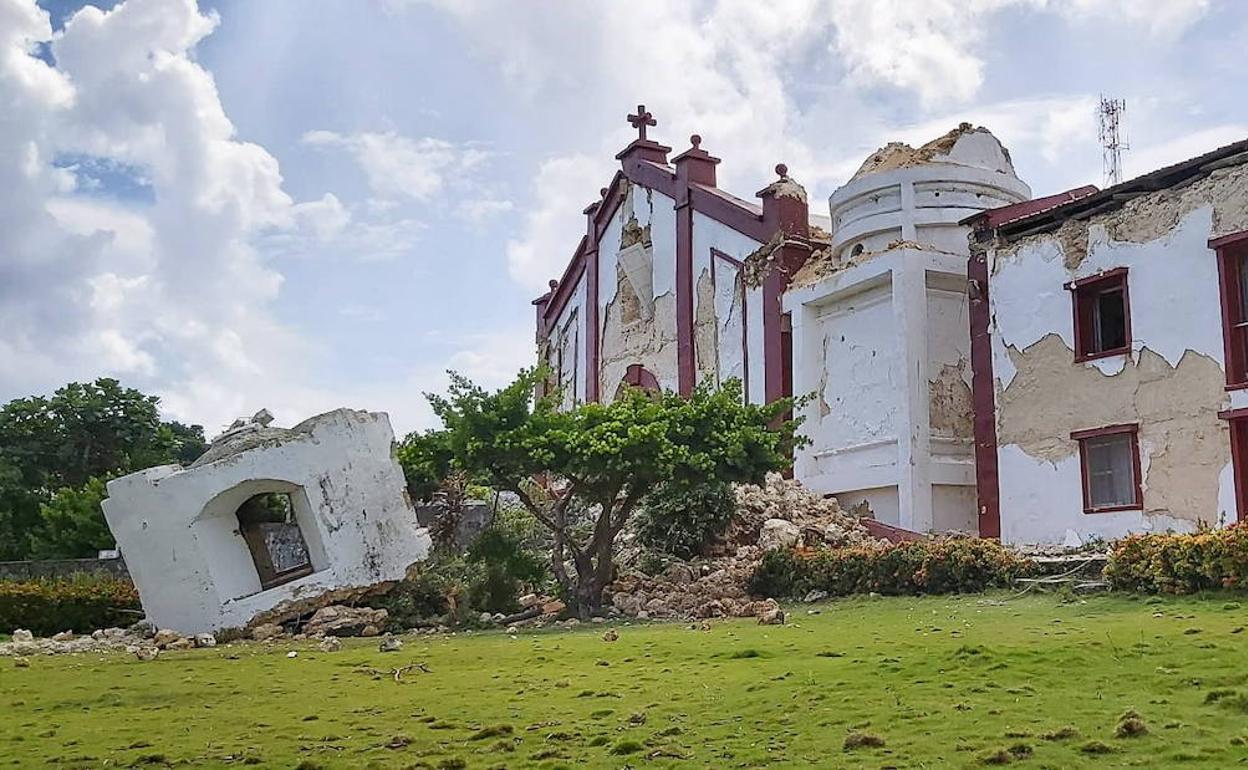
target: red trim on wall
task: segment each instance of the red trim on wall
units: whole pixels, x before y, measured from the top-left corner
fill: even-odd
[[[995,421],[995,380],[993,371],[988,267],[986,253],[982,250],[973,250],[968,265],[969,317],[972,373],[973,426],[979,536],[986,538],[1000,538],[1001,530],[997,435]]]
[[[978,213],[964,219],[960,224],[967,224],[974,221],[985,227],[992,228],[1045,211],[1098,192],[1098,188],[1093,185],[1087,185],[1061,193],[1003,206]]]
[[[688,166],[682,163],[677,170],[675,197],[675,238],[675,273],[678,393],[685,397],[692,393],[696,383],[696,369],[694,331],[693,233],[693,209],[689,196]]]
[[[1240,260],[1248,251],[1248,232],[1210,241],[1210,246],[1215,248],[1219,281],[1219,297],[1221,306],[1224,348],[1224,367],[1227,390],[1248,388],[1248,327],[1244,326],[1248,318],[1241,318],[1242,299],[1239,295],[1241,290],[1239,271],[1243,269]]]
[[[694,346],[693,212],[697,212],[764,245],[778,230],[790,238],[776,250],[774,265],[763,285],[764,380],[766,401],[784,396],[784,349],[781,325],[781,296],[790,279],[810,254],[808,208],[805,200],[793,195],[777,195],[774,183],[757,194],[764,200],[761,208],[715,188],[715,165],[720,161],[700,149],[700,137],[691,137],[692,148],[673,159],[674,169],[666,161],[668,148],[641,136],[616,156],[622,164],[601,201],[586,208],[587,232],[563,275],[545,303],[539,304],[542,319],[538,324],[538,334],[547,334],[564,309],[582,276],[587,277],[586,350],[588,365],[586,394],[590,401],[601,397],[600,369],[601,319],[599,312],[597,250],[599,237],[622,201],[624,181],[657,191],[676,201],[676,259],[678,391],[689,395],[696,382],[696,362]],[[787,168],[781,165],[776,168],[782,179],[787,178]],[[645,111],[639,108],[636,118],[646,117]]]
[[[1248,460],[1248,407],[1219,411],[1219,417],[1229,422],[1232,462],[1236,507],[1236,521],[1241,523],[1248,520],[1248,468],[1245,464]]]
[[[646,392],[655,393],[662,392],[656,376],[642,365],[638,363],[634,363],[627,367],[622,381],[630,385],[640,388]]]
[[[596,211],[602,206],[600,201],[586,209],[587,223],[586,246],[583,252],[586,266],[585,275],[586,284],[585,341],[586,358],[587,364],[585,374],[585,393],[586,401],[592,403],[600,400],[600,343],[601,337],[599,329],[599,263],[597,246],[600,236],[595,217]]]
[[[1075,431],[1070,434],[1071,439],[1079,442],[1080,465],[1083,500],[1083,509],[1085,514],[1094,514],[1143,509],[1142,474],[1138,436],[1139,423],[1110,425],[1098,428]],[[1087,460],[1084,443],[1087,439],[1120,434],[1129,435],[1132,460],[1134,488],[1134,501],[1129,504],[1111,506],[1093,507],[1091,503]]]
[[[1209,248],[1216,250],[1234,244],[1243,242],[1248,243],[1248,230],[1219,237],[1208,241]]]

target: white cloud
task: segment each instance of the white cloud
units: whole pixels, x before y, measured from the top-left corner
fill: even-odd
[[[538,204],[528,217],[522,237],[508,241],[506,248],[509,272],[517,282],[534,292],[544,291],[549,280],[559,278],[584,232],[584,217],[577,214],[591,201],[594,189],[610,171],[603,162],[581,155],[550,159],[540,165],[533,188],[540,197]]]
[[[310,343],[274,320],[268,306],[283,282],[253,245],[261,232],[304,228],[327,235],[344,226],[342,206],[332,196],[297,205],[284,190],[277,161],[263,147],[240,140],[223,108],[211,74],[194,60],[193,48],[217,26],[216,14],[201,14],[193,0],[127,0],[108,12],[85,6],[54,37],[46,14],[31,0],[0,0],[0,104],[6,105],[0,137],[0,297],[0,392],[10,396],[48,390],[66,381],[110,374],[166,396],[166,409],[185,419],[225,422],[247,400],[283,403],[285,385],[299,380]],[[142,168],[155,193],[149,205],[67,195],[64,170],[52,167],[52,159],[67,152]],[[51,44],[55,68],[31,54],[40,42]]]
[[[479,198],[462,201],[457,208],[458,215],[469,222],[476,225],[484,224],[499,216],[514,210],[515,204],[511,200],[491,198]]]
[[[384,196],[408,197],[423,202],[444,189],[448,176],[458,171],[466,171],[478,166],[489,157],[488,153],[477,148],[461,146],[433,137],[411,138],[395,132],[362,132],[345,135],[323,129],[304,133],[303,141],[309,145],[342,149],[354,158],[366,175],[373,191]]]

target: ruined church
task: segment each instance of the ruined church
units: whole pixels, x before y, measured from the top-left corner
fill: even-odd
[[[1138,531],[1185,531],[1237,521],[1248,500],[1248,378],[1248,299],[1248,267],[1248,141],[1101,191],[1089,186],[1038,199],[1016,174],[1009,153],[988,130],[964,124],[918,148],[891,142],[867,158],[852,178],[816,209],[785,166],[749,201],[717,187],[717,159],[695,134],[679,154],[647,135],[655,118],[640,106],[629,118],[638,137],[616,155],[620,168],[584,212],[586,230],[562,275],[535,301],[538,356],[551,373],[547,389],[566,405],[611,399],[626,386],[688,394],[696,385],[738,379],[753,403],[808,393],[802,430],[812,441],[794,457],[794,473],[807,487],[865,511],[882,524],[914,532],[969,532],[1012,542],[1076,544]]]

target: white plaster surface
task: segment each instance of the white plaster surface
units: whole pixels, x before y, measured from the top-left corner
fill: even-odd
[[[341,409],[311,418],[287,432],[278,430],[256,446],[186,469],[173,465],[152,468],[110,481],[103,507],[108,525],[125,557],[148,617],[159,626],[189,633],[244,626],[252,617],[287,600],[314,597],[330,589],[362,586],[402,578],[408,566],[426,556],[431,543],[407,497],[403,473],[392,453],[394,437],[386,414]],[[249,496],[267,492],[285,492],[291,495],[296,520],[307,543],[314,573],[263,592],[247,546],[239,532],[236,510]]]
[[[693,214],[693,254],[695,261],[695,281],[700,272],[700,265],[708,265],[712,247],[741,262],[760,247],[761,243],[695,210]],[[746,292],[748,327],[745,331],[749,348],[749,381],[746,386],[748,400],[753,403],[762,403],[765,399],[764,343],[762,325],[762,290],[751,286]],[[720,350],[725,352],[725,337],[721,334]],[[718,287],[718,272],[725,263],[722,259],[716,266]],[[722,322],[723,316],[717,316]]]
[[[1090,277],[1114,268],[1127,267],[1133,351],[1145,345],[1175,366],[1188,348],[1224,363],[1216,256],[1207,246],[1212,227],[1212,206],[1192,210],[1168,236],[1143,243],[1111,241],[1102,225],[1089,227],[1089,252],[1074,270],[1066,268],[1057,238],[1031,239],[1012,254],[993,260],[990,295],[994,313],[994,374],[1005,384],[1009,381],[995,367],[1000,358],[998,344],[1024,349],[1052,332],[1059,334],[1068,347],[1073,348],[1073,316],[1070,293],[1064,286],[1069,281]],[[1101,369],[1107,374],[1116,373],[1113,360]]]
[[[1065,283],[1120,267],[1127,267],[1133,363],[1138,363],[1142,348],[1152,350],[1176,368],[1189,349],[1225,365],[1216,255],[1206,246],[1213,226],[1212,205],[1190,210],[1165,236],[1143,242],[1111,241],[1104,226],[1094,221],[1088,229],[1088,252],[1073,268],[1064,264],[1061,240],[1057,234],[1026,239],[1006,253],[990,255],[990,292],[993,314],[992,354],[998,394],[1010,387],[1015,371],[1007,348],[1023,351],[1049,334],[1058,334],[1068,348],[1073,348],[1073,304]],[[1132,532],[1193,530],[1196,522],[1157,512],[1132,511],[1084,514],[1078,453],[1054,463],[1028,456],[1018,445],[1003,445],[999,448],[1002,536],[1009,542],[1059,543],[1071,536],[1116,538]],[[1225,524],[1235,519],[1234,483],[1228,455],[1218,480],[1218,510],[1198,512],[1207,524]],[[1104,386],[1110,389],[1129,361],[1126,354],[1085,362],[1108,377]],[[1145,501],[1149,502],[1148,471],[1153,453],[1174,450],[1141,441],[1141,460]],[[1248,405],[1247,396],[1232,390],[1228,398],[1231,407]],[[1139,417],[1126,413],[1116,422],[1133,423]],[[1036,411],[1047,408],[1045,403],[1035,403]]]
[[[1007,543],[1030,544],[1062,544],[1073,531],[1083,543],[1092,538],[1117,539],[1131,532],[1191,532],[1196,530],[1195,522],[1164,515],[1146,514],[1141,510],[1085,514],[1083,508],[1080,460],[1077,454],[1066,458],[1055,464],[1032,458],[1015,445],[999,447],[998,457],[1002,520],[1002,540]]]

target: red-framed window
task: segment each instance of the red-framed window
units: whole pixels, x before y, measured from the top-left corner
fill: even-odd
[[[1248,520],[1248,408],[1220,411],[1219,416],[1228,422],[1230,432],[1232,467],[1235,491],[1236,511],[1236,521],[1241,522]]]
[[[1083,361],[1109,356],[1129,353],[1131,344],[1130,314],[1127,267],[1110,270],[1094,276],[1070,282],[1065,285],[1072,296],[1076,361]]]
[[[1248,388],[1248,231],[1210,241],[1209,246],[1217,251],[1221,303],[1222,311],[1226,379],[1228,388]]]
[[[1143,507],[1140,456],[1138,444],[1138,424],[1124,424],[1073,432],[1070,437],[1079,443],[1084,513],[1096,513],[1139,509]]]

